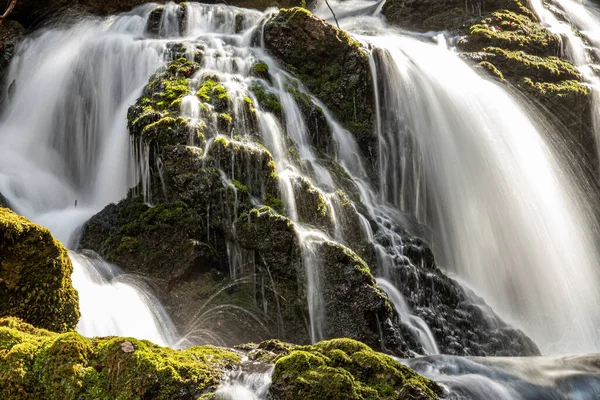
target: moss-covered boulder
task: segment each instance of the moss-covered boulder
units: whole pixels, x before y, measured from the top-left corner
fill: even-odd
[[[74,332],[59,334],[36,328],[15,318],[2,318],[0,322],[0,394],[6,399],[90,400],[105,399],[195,399],[204,394],[213,392],[218,386],[224,374],[231,370],[240,360],[240,356],[234,352],[210,346],[196,347],[181,351],[160,347],[147,341],[117,337],[97,339],[85,338]]]
[[[369,150],[373,145],[373,126],[374,122],[372,82],[368,56],[365,50],[347,34],[313,15],[305,9],[295,8],[281,11],[266,22],[264,26],[264,40],[267,50],[300,79],[307,88],[325,104],[342,123],[355,135],[366,157],[370,156]]]
[[[296,399],[364,400],[371,399],[419,399],[423,400],[436,399],[443,395],[443,389],[434,382],[419,375],[391,357],[374,351],[364,344],[350,339],[336,339],[317,343],[312,346],[273,346],[271,342],[266,342],[267,346],[260,345],[259,349],[269,351],[276,354],[273,359],[275,366],[272,384],[269,391],[270,398],[279,400]]]
[[[40,327],[60,332],[74,329],[79,319],[78,295],[71,283],[72,265],[67,250],[52,235],[48,229],[41,227],[5,208],[0,208],[0,317],[15,316]]]

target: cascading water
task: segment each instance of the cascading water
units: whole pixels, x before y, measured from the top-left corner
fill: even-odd
[[[430,45],[388,28],[379,17],[370,16],[381,5],[356,1],[334,4],[343,27],[371,46],[372,73],[377,86],[377,133],[379,141],[379,188],[373,188],[355,140],[335,121],[325,106],[315,99],[310,100],[322,108],[333,136],[335,157],[356,186],[364,215],[358,213],[360,236],[374,246],[380,285],[388,292],[401,318],[429,354],[439,352],[428,324],[411,312],[398,289],[401,282],[388,283],[394,262],[405,260],[403,238],[393,227],[408,211],[430,227],[444,266],[462,278],[504,315],[525,328],[547,352],[579,352],[600,349],[594,326],[599,322],[596,268],[598,256],[588,233],[589,227],[577,206],[577,194],[529,117],[500,87],[484,80],[442,46]],[[306,276],[312,341],[323,339],[328,316],[324,314],[320,283],[323,266],[317,250],[322,242],[350,240],[335,213],[340,207],[334,196],[335,184],[312,148],[305,121],[289,90],[289,84],[307,91],[261,48],[253,47],[252,28],[260,28],[261,12],[195,4],[188,5],[187,26],[179,26],[178,6],[168,3],[156,28],[159,38],[147,33],[151,4],[105,21],[85,20],[67,29],[48,29],[25,42],[8,78],[15,83],[16,91],[0,122],[0,191],[17,211],[50,228],[63,243],[74,246],[75,230],[106,204],[120,199],[141,180],[146,202],[149,198],[150,149],[132,147],[126,127],[127,108],[135,101],[150,77],[168,59],[170,38],[188,45],[187,59],[193,59],[195,45],[203,45],[202,71],[192,78],[191,95],[182,98],[181,115],[193,126],[204,126],[214,134],[203,152],[208,155],[220,131],[215,110],[203,111],[195,93],[204,74],[216,74],[228,93],[234,119],[229,136],[245,133],[244,98],[248,95],[256,106],[258,133],[277,165],[281,196],[288,217],[296,223]],[[87,335],[129,335],[151,339],[159,344],[178,345],[178,336],[163,308],[141,283],[100,259],[72,252],[74,284],[80,292],[83,315],[78,330]],[[301,198],[294,191],[303,179],[324,197],[333,228],[313,228],[302,222]],[[224,397],[263,397],[268,386],[271,371],[235,377],[219,391]],[[445,383],[443,375],[457,374],[463,359],[454,358],[438,370],[422,366],[446,360],[434,357],[407,364]],[[250,88],[257,80],[281,101],[281,118],[263,109]],[[251,76],[250,68],[258,58],[268,64],[272,82]],[[229,244],[232,279],[246,264],[237,260],[238,249]],[[222,171],[222,182],[237,195],[234,166],[231,171]],[[290,142],[300,155],[300,162],[291,159]],[[137,154],[139,165],[132,161],[131,153]],[[549,369],[542,362],[533,368]],[[385,247],[375,236],[385,237]],[[191,134],[188,145],[197,145]],[[481,366],[480,360],[464,360]],[[489,379],[501,380],[498,372]],[[498,393],[513,393],[501,387]],[[238,12],[244,16],[240,27]]]
[[[429,354],[439,354],[439,350],[431,331],[425,322],[420,318],[412,314],[402,294],[395,288],[393,284],[382,278],[378,278],[377,281],[378,285],[386,292],[401,318],[402,322],[408,325],[418,338],[423,347],[427,352]]]
[[[600,119],[600,7],[589,0],[554,0],[542,2],[541,0],[531,0],[532,8],[542,22],[549,30],[563,38],[565,54],[576,66],[592,88],[592,105],[591,109],[593,126],[598,154],[600,155]]]
[[[133,13],[110,19],[107,23],[97,20],[84,20],[67,29],[51,29],[40,32],[22,44],[8,78],[17,88],[0,122],[0,190],[16,211],[47,227],[68,247],[75,246],[75,230],[110,201],[118,201],[137,180],[130,156],[130,141],[126,126],[127,107],[139,96],[140,90],[160,64],[165,44],[159,41],[136,40],[146,29],[146,15],[151,9],[147,6],[138,9]],[[131,277],[127,278],[103,260],[71,252],[74,269],[73,281],[80,294],[82,316],[78,329],[88,336],[117,334],[146,338],[165,345],[176,345],[176,332],[166,315],[145,287]]]
[[[454,272],[486,297],[494,309],[523,327],[546,352],[592,352],[599,347],[595,327],[599,321],[596,266],[598,255],[590,236],[591,226],[578,206],[578,195],[570,177],[562,169],[530,118],[502,88],[482,78],[441,44],[436,46],[400,34],[382,24],[379,19],[356,17],[343,22],[343,27],[375,47],[372,53],[372,70],[377,84],[380,194],[382,199],[407,212],[411,212],[434,231],[434,246],[446,269]],[[377,32],[377,36],[359,36],[364,33]]]

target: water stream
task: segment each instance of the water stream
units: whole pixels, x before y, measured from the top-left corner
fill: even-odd
[[[405,260],[403,238],[393,226],[409,214],[429,229],[440,267],[459,276],[507,320],[524,329],[539,344],[544,354],[598,352],[600,348],[596,327],[600,323],[598,258],[590,224],[580,207],[579,193],[543,138],[536,122],[502,87],[483,79],[444,46],[444,39],[411,34],[388,27],[378,15],[380,3],[352,0],[333,4],[343,28],[368,45],[377,96],[378,182],[371,182],[355,140],[317,99],[311,100],[322,109],[333,135],[335,157],[357,187],[362,205],[358,235],[376,249],[378,281],[393,302],[400,318],[430,355],[440,353],[433,334],[422,318],[414,314],[400,290],[402,283],[390,279],[394,262]],[[18,212],[47,227],[69,248],[75,248],[78,228],[103,207],[124,197],[128,190],[142,180],[144,196],[150,204],[148,150],[133,148],[126,127],[127,108],[134,103],[149,78],[169,58],[169,40],[205,47],[202,68],[192,79],[192,92],[203,74],[216,74],[229,93],[235,133],[244,133],[243,98],[250,95],[257,107],[258,132],[277,165],[281,195],[288,217],[297,225],[308,292],[311,340],[323,340],[328,317],[323,310],[319,245],[330,240],[345,243],[349,238],[336,213],[335,186],[330,173],[320,164],[299,107],[287,89],[291,83],[308,92],[258,45],[252,43],[252,32],[261,25],[262,13],[220,5],[190,4],[186,27],[181,28],[176,17],[178,5],[167,4],[159,28],[161,38],[146,33],[147,19],[153,7],[147,4],[129,13],[101,20],[85,19],[67,28],[43,29],[23,42],[8,77],[17,90],[0,119],[0,191]],[[485,360],[432,356],[404,362],[443,383],[461,398],[485,398],[488,382],[496,398],[570,398],[591,398],[598,393],[597,372],[583,359]],[[164,345],[177,346],[181,337],[158,301],[140,278],[130,276],[96,256],[72,251],[74,285],[80,293],[82,317],[78,330],[88,336],[120,335],[146,338]],[[318,229],[302,222],[300,200],[294,190],[300,179],[305,179],[325,198],[334,229]],[[219,398],[263,398],[270,381],[270,371],[236,375],[219,391]],[[258,60],[268,63],[272,81],[260,83],[280,100],[284,112],[281,119],[260,107],[250,88],[259,79],[250,75],[250,67]],[[182,115],[194,124],[206,124],[208,131],[219,132],[216,119],[200,113],[196,95],[182,100]],[[595,40],[596,27],[579,12],[571,12],[591,41]],[[576,44],[571,54],[582,69],[588,64]],[[290,157],[288,139],[296,148],[302,161],[296,164]],[[231,257],[231,278],[236,278],[241,264]],[[534,380],[528,370],[539,370],[547,385]],[[223,171],[223,184],[234,187],[229,171]],[[244,14],[241,30],[235,15]],[[329,18],[328,8],[316,12]],[[554,27],[550,15],[543,21]],[[375,237],[385,238],[385,247]],[[588,6],[591,16],[598,11]],[[213,140],[205,148],[209,154]]]

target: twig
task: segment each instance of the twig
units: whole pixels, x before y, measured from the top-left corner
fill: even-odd
[[[3,15],[0,16],[0,24],[5,20],[12,11],[16,5],[17,1],[18,0],[11,0],[6,9]]]
[[[341,29],[339,25],[338,21],[334,12],[328,1],[329,0],[325,0],[325,2],[331,12],[336,23],[338,29]],[[15,2],[17,1],[15,0],[14,0]]]

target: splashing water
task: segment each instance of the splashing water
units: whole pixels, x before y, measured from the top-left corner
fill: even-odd
[[[178,339],[176,335],[176,330],[165,310],[149,291],[143,287],[137,279],[125,275],[116,267],[107,263],[99,258],[82,254],[70,253],[73,264],[74,271],[72,276],[73,284],[79,293],[79,301],[82,315],[76,330],[87,337],[118,335],[150,340],[158,345],[176,347]]]
[[[439,350],[434,337],[426,323],[419,317],[412,314],[403,296],[395,286],[388,281],[382,278],[377,278],[376,280],[378,285],[384,290],[390,299],[400,317],[401,321],[406,324],[419,340],[425,351],[429,354],[439,354]]]
[[[19,48],[18,54],[12,64],[8,80],[15,82],[16,91],[0,120],[0,190],[16,211],[49,228],[57,238],[70,248],[76,246],[76,230],[107,203],[121,199],[138,180],[131,159],[130,139],[126,127],[127,107],[133,103],[150,76],[160,65],[164,44],[157,41],[136,40],[144,33],[149,7],[142,7],[131,13],[106,20],[84,20],[67,29],[47,29],[27,39]],[[78,329],[83,334],[91,336],[106,335],[122,335],[146,338],[163,345],[175,345],[176,332],[169,318],[145,286],[134,278],[121,275],[118,269],[100,259],[71,251],[70,255],[74,265],[73,282],[79,293],[82,316]]]

